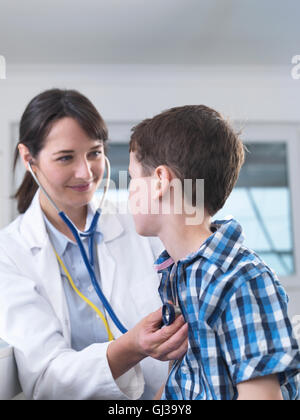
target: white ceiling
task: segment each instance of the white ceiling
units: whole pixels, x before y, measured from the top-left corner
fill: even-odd
[[[94,63],[105,64],[156,64],[201,65],[290,65],[292,56],[300,53],[300,0],[50,0],[0,0],[0,55],[4,55],[8,64],[62,63],[69,64],[75,63],[86,64]]]

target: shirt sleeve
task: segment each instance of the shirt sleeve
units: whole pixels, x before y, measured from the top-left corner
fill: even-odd
[[[299,385],[300,359],[299,347],[293,335],[291,324],[287,314],[287,297],[282,287],[268,271],[249,281],[245,281],[235,292],[232,296],[218,323],[217,330],[222,355],[228,367],[234,385],[256,377],[266,376],[272,374],[278,374],[279,381],[285,398],[292,399],[297,398]]]

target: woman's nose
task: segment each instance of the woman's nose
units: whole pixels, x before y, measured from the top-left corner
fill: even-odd
[[[75,177],[78,178],[85,180],[90,180],[92,177],[92,173],[91,166],[90,162],[86,159],[81,159],[81,160],[76,162],[75,165]]]

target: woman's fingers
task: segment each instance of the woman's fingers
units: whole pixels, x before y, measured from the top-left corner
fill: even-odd
[[[188,346],[188,324],[184,323],[180,328],[165,341],[156,349],[157,356],[164,360],[172,360],[180,358],[186,353]]]
[[[164,327],[160,329],[153,334],[153,337],[155,341],[155,345],[152,350],[150,356],[151,356],[160,360],[173,360],[180,357],[187,352],[188,325],[185,322],[184,317],[181,315],[169,326]]]
[[[160,329],[162,322],[162,308],[159,308],[159,309],[152,313],[148,316],[148,321],[153,329],[153,331],[158,331],[156,330]]]
[[[169,353],[165,356],[166,360],[174,360],[181,359],[186,353],[188,349],[188,339],[186,338],[182,344],[175,350]]]
[[[161,328],[162,322],[162,308],[161,308],[145,317],[130,333],[133,337],[133,342],[135,342],[137,350],[141,355],[148,356],[161,360],[175,360],[170,357],[181,357],[186,351],[187,346],[188,328],[183,316],[181,314],[171,325]]]
[[[164,327],[156,331],[157,341],[161,340],[162,343],[166,341],[176,333],[185,323],[184,317],[181,315],[176,318],[176,320],[172,324],[168,326],[164,326]]]

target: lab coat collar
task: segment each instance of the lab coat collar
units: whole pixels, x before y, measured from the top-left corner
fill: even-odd
[[[36,248],[42,248],[47,243],[48,237],[42,210],[41,209],[39,199],[40,190],[38,190],[34,197],[29,209],[24,213],[20,227],[21,234],[28,244],[31,249]],[[99,223],[99,230],[103,236],[103,242],[108,242],[113,240],[120,236],[124,231],[117,215],[117,211],[113,204],[107,203],[104,207]],[[95,211],[97,208],[97,204],[96,199],[93,199],[90,204],[92,210]]]
[[[31,249],[36,248],[40,248],[44,247],[47,241],[48,237],[42,211],[40,206],[39,197],[39,189],[35,195],[30,206],[23,216],[20,226],[20,232],[24,239],[28,244]]]

